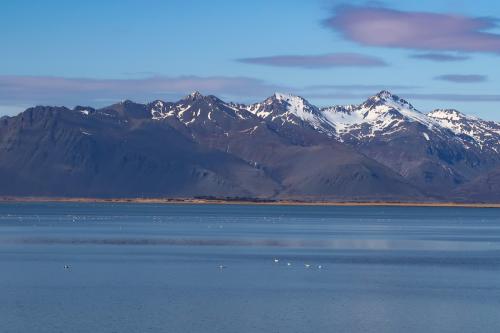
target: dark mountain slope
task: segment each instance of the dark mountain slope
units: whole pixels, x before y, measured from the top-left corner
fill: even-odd
[[[468,183],[458,189],[454,195],[461,201],[473,201],[477,202],[500,203],[500,168],[497,168],[474,179]]]
[[[280,187],[262,172],[234,156],[212,149],[208,149],[188,140],[171,127],[149,121],[139,121],[121,116],[112,117],[100,114],[93,115],[61,108],[50,108],[36,107],[16,117],[3,120],[0,132],[0,193],[4,195],[90,196],[126,197],[131,196],[195,196],[204,195],[227,196],[253,196],[258,197],[271,195]]]
[[[159,112],[155,112],[163,102],[156,102],[151,105],[153,114],[177,128],[188,137],[192,138],[200,144],[232,154],[263,170],[284,187],[282,192],[276,197],[297,198],[306,198],[318,200],[360,198],[373,200],[379,198],[400,198],[417,200],[423,197],[418,189],[408,183],[398,174],[348,147],[317,131],[307,124],[284,126],[263,120],[246,109],[227,104],[213,96],[205,96],[195,93],[176,103],[170,104]],[[276,108],[279,100],[272,100]]]
[[[0,118],[0,195],[118,197],[188,197],[203,196],[306,200],[475,201],[496,201],[498,196],[498,168],[500,164],[500,124],[462,115],[457,110],[436,110],[428,114],[421,113],[406,101],[383,90],[359,105],[336,106],[320,109],[300,97],[278,93],[259,103],[248,105],[227,103],[214,96],[204,96],[196,92],[176,102],[155,101],[148,104],[139,104],[128,100],[100,109],[79,106],[72,110],[62,107],[38,107],[29,109],[17,116]]]

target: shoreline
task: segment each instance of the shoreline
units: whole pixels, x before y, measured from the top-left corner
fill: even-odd
[[[187,198],[183,199],[179,198],[174,199],[170,198],[76,198],[54,197],[9,197],[0,197],[0,203],[48,203],[52,202],[71,203],[126,203],[149,204],[188,204],[211,205],[256,205],[279,206],[350,206],[354,207],[358,206],[373,207],[379,206],[398,207],[451,207],[474,208],[500,208],[500,203],[472,203],[450,202],[407,202],[385,201],[311,201],[289,200],[278,200],[276,201],[268,200],[212,199],[207,199]]]

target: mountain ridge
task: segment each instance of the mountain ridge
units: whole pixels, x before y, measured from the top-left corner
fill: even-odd
[[[211,196],[301,200],[331,200],[460,201],[500,201],[497,171],[500,161],[500,127],[498,123],[464,115],[452,109],[437,109],[427,114],[420,112],[405,100],[387,91],[382,91],[359,104],[319,108],[301,97],[278,92],[261,102],[247,105],[223,101],[215,96],[194,92],[175,102],[155,101],[143,104],[127,100],[99,109],[83,106],[73,108],[36,106],[12,117],[2,117],[0,123],[0,195],[86,195],[110,197],[135,195],[180,197]],[[475,194],[469,200],[467,188]]]

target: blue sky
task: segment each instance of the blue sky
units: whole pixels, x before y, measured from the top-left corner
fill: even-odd
[[[198,1],[190,0],[152,1],[34,1],[3,1],[0,7],[0,42],[2,46],[0,66],[0,114],[12,114],[34,104],[77,105],[103,106],[126,98],[144,102],[156,99],[175,100],[193,90],[208,94],[212,93],[231,101],[248,102],[261,100],[275,91],[296,93],[319,105],[358,103],[382,89],[387,89],[405,98],[424,112],[443,107],[456,108],[466,113],[500,121],[500,3],[489,1],[385,1],[381,2],[308,0]],[[429,42],[436,35],[437,43]],[[443,29],[439,22],[447,22]],[[449,61],[435,61],[444,57]]]

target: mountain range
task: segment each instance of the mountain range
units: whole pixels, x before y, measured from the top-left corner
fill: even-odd
[[[500,202],[500,123],[465,115],[454,109],[439,109],[423,114],[405,100],[387,91],[382,91],[360,104],[320,108],[297,96],[277,93],[261,102],[249,105],[226,102],[214,96],[205,96],[195,92],[176,102],[153,101],[147,104],[138,104],[128,100],[99,109],[80,106],[74,108],[43,106],[30,108],[16,116],[0,118],[0,196],[36,196],[122,198],[152,197],[183,198],[204,197],[261,200],[341,201],[464,202]]]

